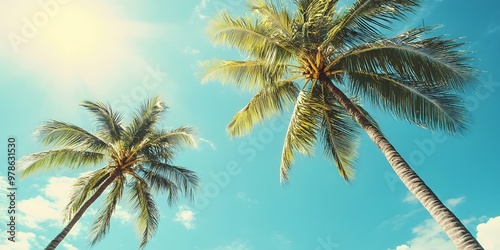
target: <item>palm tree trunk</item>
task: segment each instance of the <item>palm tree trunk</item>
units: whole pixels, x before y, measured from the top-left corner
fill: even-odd
[[[442,202],[415,172],[411,168],[383,134],[374,126],[367,119],[355,106],[345,94],[333,84],[329,78],[323,77],[321,81],[365,131],[372,140],[383,153],[394,170],[399,177],[412,194],[419,200],[441,227],[453,242],[457,249],[464,250],[485,250],[461,222]]]
[[[92,203],[96,201],[97,199],[114,180],[115,180],[116,176],[113,172],[112,174],[98,189],[83,205],[70,221],[66,227],[53,239],[45,249],[46,250],[54,250],[62,241],[65,238],[72,228],[78,221],[83,215],[86,210],[90,207]]]

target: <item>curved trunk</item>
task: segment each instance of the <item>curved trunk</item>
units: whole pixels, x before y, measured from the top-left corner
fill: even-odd
[[[83,215],[87,209],[91,206],[91,204],[97,200],[97,199],[114,180],[115,180],[116,176],[115,174],[112,174],[98,189],[82,206],[80,209],[74,216],[70,221],[66,227],[54,238],[45,249],[46,250],[52,250],[56,248],[62,241],[65,238],[72,228],[78,221]]]
[[[345,94],[333,84],[331,80],[325,77],[321,81],[343,106],[348,112],[365,131],[371,139],[381,150],[396,173],[404,184],[409,190],[422,204],[429,212],[453,242],[457,249],[478,250],[485,250],[461,222],[440,200],[434,193],[412,169],[382,133],[368,121],[366,117],[359,111]]]

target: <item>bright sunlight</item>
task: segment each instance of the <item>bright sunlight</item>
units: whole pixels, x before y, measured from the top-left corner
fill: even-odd
[[[153,29],[151,24],[124,19],[116,9],[108,6],[101,2],[86,2],[57,0],[36,2],[22,0],[13,4],[9,10],[0,10],[0,16],[8,16],[7,20],[15,20],[8,23],[0,24],[0,30],[7,32],[8,44],[0,44],[0,52],[2,52],[19,64],[24,71],[23,74],[29,77],[36,77],[40,83],[55,84],[69,88],[76,88],[75,82],[80,86],[85,86],[89,89],[94,86],[102,86],[105,82],[107,87],[112,82],[120,82],[120,73],[129,68],[138,67],[142,62],[135,48],[136,40],[149,36]]]

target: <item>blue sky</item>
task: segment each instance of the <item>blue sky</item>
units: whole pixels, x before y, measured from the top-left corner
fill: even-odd
[[[1,152],[6,152],[7,138],[14,136],[17,141],[18,157],[47,149],[36,143],[31,133],[44,121],[53,119],[70,122],[91,130],[92,126],[88,114],[77,105],[83,100],[108,102],[126,115],[147,98],[160,95],[170,108],[161,125],[167,127],[190,125],[197,130],[199,149],[184,151],[177,156],[176,163],[194,170],[199,174],[202,184],[194,202],[183,200],[169,208],[162,196],[157,197],[162,215],[158,231],[145,249],[228,250],[275,249],[279,250],[312,249],[387,249],[406,250],[454,249],[452,245],[428,214],[397,179],[383,156],[366,135],[362,137],[355,180],[350,184],[345,183],[319,150],[315,158],[298,158],[291,173],[289,185],[281,186],[279,180],[279,162],[288,117],[279,117],[256,127],[250,136],[229,139],[224,127],[252,95],[218,83],[201,84],[197,72],[197,62],[214,58],[237,58],[237,51],[211,45],[204,32],[207,22],[219,9],[226,8],[237,15],[246,10],[242,0],[153,1],[84,1],[69,0],[13,1],[1,0],[0,45],[0,114]],[[469,132],[461,138],[435,134],[393,119],[381,112],[372,110],[383,131],[420,176],[468,227],[487,249],[500,249],[500,242],[497,236],[500,231],[500,164],[498,160],[500,134],[497,130],[500,83],[498,42],[500,38],[499,4],[494,1],[428,0],[407,22],[397,26],[395,30],[426,24],[444,24],[437,32],[455,37],[465,36],[466,49],[472,51],[484,86],[468,94],[466,101],[473,117]],[[17,182],[17,243],[9,244],[5,233],[0,238],[0,249],[41,249],[62,229],[61,212],[72,183],[82,172],[63,171],[51,172]],[[122,204],[115,214],[109,235],[92,249],[137,249],[139,242],[132,223],[135,214]],[[86,236],[98,204],[94,204],[65,240],[60,249],[87,249]],[[0,169],[1,225],[7,224],[6,166]]]

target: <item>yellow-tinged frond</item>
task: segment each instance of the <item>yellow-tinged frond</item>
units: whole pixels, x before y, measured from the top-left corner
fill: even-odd
[[[94,245],[101,240],[102,240],[109,230],[110,226],[111,218],[116,208],[117,203],[122,199],[123,193],[125,185],[125,176],[117,176],[113,182],[112,187],[110,191],[107,195],[103,205],[99,210],[97,214],[91,227],[89,235],[90,245]]]
[[[231,83],[240,89],[252,91],[253,90],[272,85],[281,79],[287,73],[288,65],[277,65],[275,64],[271,66],[264,61],[258,61],[248,60],[244,61],[222,60],[213,59],[213,60],[200,63],[200,67],[203,78],[203,83],[212,80],[217,80],[224,84]]]
[[[23,157],[19,163],[21,174],[21,179],[38,172],[63,168],[72,168],[76,169],[95,165],[103,161],[105,157],[105,154],[88,151],[63,148],[61,149],[52,150],[31,154]]]
[[[304,155],[313,156],[313,148],[316,141],[317,132],[320,127],[320,122],[319,117],[325,107],[321,104],[321,100],[308,91],[303,90],[299,93],[294,110],[293,111],[285,138],[282,155],[280,170],[281,181],[287,181],[288,177],[288,173],[294,161],[294,151]]]
[[[315,92],[320,96],[324,106],[328,108],[323,109],[321,120],[320,137],[323,144],[326,157],[333,160],[341,176],[347,181],[353,179],[355,171],[354,165],[358,147],[360,127],[347,112],[344,107],[328,93],[327,94],[325,88],[322,84],[321,87],[318,87]]]
[[[253,58],[265,61],[268,66],[277,65],[288,64],[293,54],[297,54],[296,48],[286,46],[286,40],[282,41],[279,37],[272,35],[272,26],[259,19],[255,19],[251,16],[246,15],[242,17],[234,18],[227,11],[222,11],[219,15],[212,19],[208,25],[207,32],[212,39],[212,43],[216,45],[226,45],[230,47],[235,47]]]
[[[264,119],[280,114],[284,108],[290,106],[297,97],[299,91],[294,82],[288,81],[284,81],[272,86],[262,88],[250,101],[247,105],[234,116],[228,127],[228,131],[231,136],[241,136],[250,132],[255,124],[260,122]]]
[[[282,2],[278,2],[274,3],[272,1],[260,0],[250,0],[250,9],[258,13],[262,17],[263,21],[268,22],[272,26],[274,31],[279,35],[286,37],[291,37],[293,32],[292,23],[292,18],[290,14]]]
[[[156,204],[150,191],[150,188],[146,181],[134,173],[131,180],[130,189],[130,195],[129,204],[133,204],[133,210],[136,211],[137,216],[135,222],[135,224],[137,231],[142,237],[140,245],[140,249],[144,248],[149,241],[153,236],[156,231],[158,224],[158,220],[160,216],[158,208]]]
[[[68,204],[67,204],[63,213],[64,215],[64,221],[68,222],[72,219],[75,214],[81,209],[82,205],[86,202],[88,198],[92,196],[106,179],[110,177],[109,172],[110,174],[111,168],[105,167],[100,169],[84,175],[79,177],[75,182],[72,189]]]

